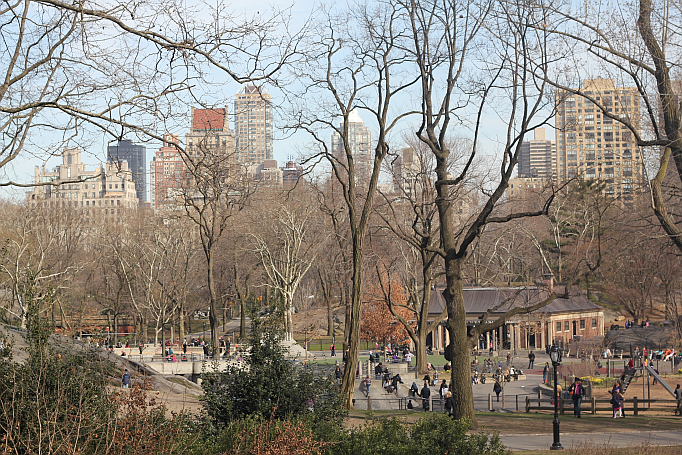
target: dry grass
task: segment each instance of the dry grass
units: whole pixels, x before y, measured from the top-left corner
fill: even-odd
[[[649,455],[677,455],[682,454],[682,446],[656,446],[645,444],[633,447],[610,447],[605,444],[601,445],[592,443],[583,443],[574,447],[566,447],[561,453],[564,455],[640,455],[644,454]],[[556,455],[557,451],[543,450],[541,451],[529,451],[509,452],[510,454],[529,455]]]

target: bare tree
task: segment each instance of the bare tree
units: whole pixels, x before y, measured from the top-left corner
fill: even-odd
[[[543,12],[526,3],[506,2],[500,4],[450,1],[401,2],[411,17],[414,58],[420,75],[422,112],[421,124],[415,134],[435,155],[437,204],[440,223],[441,245],[435,249],[445,262],[446,289],[443,293],[448,313],[446,324],[451,341],[446,350],[446,358],[452,362],[452,388],[455,402],[454,415],[459,418],[467,417],[476,425],[469,368],[469,353],[480,333],[497,328],[511,315],[531,311],[550,302],[554,296],[532,307],[515,309],[491,322],[486,314],[476,328],[468,328],[463,297],[463,267],[465,259],[475,241],[488,224],[505,222],[522,217],[546,213],[549,200],[541,210],[495,216],[495,208],[503,195],[517,163],[521,143],[526,133],[547,122],[540,116],[549,103],[545,91],[547,83],[536,83],[535,73],[546,71],[549,60],[546,35],[528,28],[528,23],[541,21]],[[499,173],[491,188],[483,193],[484,201],[467,227],[458,236],[454,220],[454,202],[449,196],[449,188],[459,184],[467,177],[480,146],[481,119],[486,107],[494,102],[497,115],[505,115],[508,126],[499,161]],[[472,146],[465,165],[452,177],[449,173],[447,162],[451,152],[446,141],[450,129],[456,125],[458,110],[464,114],[468,99],[478,105],[474,117]],[[475,60],[484,68],[469,84],[465,84],[466,65]],[[477,60],[473,50],[485,40]],[[507,102],[503,108],[497,95],[505,95]],[[457,92],[460,86],[469,86],[469,92]]]
[[[350,408],[355,382],[355,370],[358,362],[364,253],[364,243],[382,163],[389,150],[389,136],[398,121],[411,112],[395,113],[392,109],[393,98],[416,82],[414,76],[401,70],[407,56],[403,48],[405,38],[404,16],[394,4],[383,4],[360,6],[342,15],[323,14],[318,23],[324,25],[317,31],[318,41],[312,45],[321,57],[296,71],[306,87],[305,104],[293,100],[292,127],[305,130],[312,136],[316,151],[307,163],[325,160],[331,166],[333,183],[343,196],[350,231],[352,254],[352,290],[346,318],[347,337],[344,341],[347,361],[341,391],[346,406]],[[360,151],[352,133],[352,125],[355,121],[356,109],[369,113],[377,133],[372,145],[365,144]],[[333,133],[335,137],[331,146],[327,137]]]
[[[285,339],[293,342],[293,309],[294,295],[304,277],[326,245],[326,237],[315,223],[316,208],[305,197],[297,198],[290,194],[286,201],[262,205],[266,213],[256,213],[257,219],[265,219],[265,215],[272,217],[274,222],[265,226],[266,230],[257,230],[258,224],[254,222],[250,234],[251,244],[254,252],[258,257],[268,279],[269,287],[283,297],[284,303],[283,311]]]

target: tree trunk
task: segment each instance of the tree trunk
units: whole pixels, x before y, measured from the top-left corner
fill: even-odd
[[[218,322],[219,323],[217,304],[217,295],[215,287],[214,274],[214,263],[213,252],[210,246],[205,250],[207,259],[207,278],[209,291],[210,301],[209,320],[211,332],[211,351],[214,355],[218,352],[219,340]]]
[[[455,258],[446,265],[446,280],[447,286],[444,295],[448,311],[448,317],[446,325],[450,335],[450,344],[447,349],[452,356],[448,359],[452,364],[450,389],[452,392],[455,403],[453,417],[457,419],[467,418],[471,420],[473,428],[477,428],[478,424],[476,420],[470,371],[470,353],[471,347],[469,338],[467,334],[466,315],[463,297],[463,282],[461,274],[461,259]]]
[[[245,297],[241,296],[243,297],[240,297],[240,333],[239,338],[240,336],[240,341],[246,339],[246,324],[245,301]]]
[[[344,405],[347,409],[351,409],[358,363],[360,329],[361,323],[360,319],[361,313],[361,290],[363,274],[362,268],[363,258],[363,253],[362,249],[363,241],[361,233],[353,232],[353,284],[351,298],[351,307],[346,318],[348,322],[346,344],[347,360],[340,392]]]
[[[180,304],[178,310],[177,308],[178,313],[179,323],[179,338],[181,341],[185,339],[186,335],[185,328],[185,314],[183,306],[185,305],[181,304]]]
[[[326,301],[327,311],[327,336],[329,336],[333,337],[334,335],[334,326],[333,315],[331,299],[327,297]]]
[[[284,309],[284,323],[285,341],[294,341],[293,330],[294,332],[293,321],[293,293],[285,290],[284,295],[285,302]]]

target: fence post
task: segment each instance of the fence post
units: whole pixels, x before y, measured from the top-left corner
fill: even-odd
[[[560,414],[563,415],[564,415],[564,400],[563,395],[559,397],[560,410]]]
[[[502,392],[502,409],[506,409],[506,407],[505,402],[506,404],[505,397],[505,392],[503,387]]]
[[[370,411],[372,410],[371,403],[371,399],[369,395],[367,397],[367,410]]]
[[[489,393],[488,396],[488,410],[491,411],[493,410],[493,407],[492,394]]]
[[[633,398],[633,403],[634,409],[633,414],[634,416],[638,416],[638,399],[635,395]]]
[[[595,415],[596,415],[596,399],[594,396],[591,398],[592,404],[592,414]]]
[[[433,411],[433,395],[430,395],[429,398],[429,409],[432,413]]]
[[[530,412],[530,397],[528,396],[526,396],[525,405],[525,412],[528,413]]]
[[[515,410],[517,411],[519,410],[518,399],[518,395],[516,395],[515,398]]]

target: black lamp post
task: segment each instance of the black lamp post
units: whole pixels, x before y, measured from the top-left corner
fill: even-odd
[[[560,435],[559,426],[560,424],[558,416],[558,385],[557,368],[561,363],[561,352],[557,346],[554,343],[550,348],[549,353],[553,368],[554,380],[554,408],[553,431],[553,438],[554,440],[550,450],[564,450],[560,443]]]

